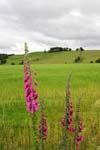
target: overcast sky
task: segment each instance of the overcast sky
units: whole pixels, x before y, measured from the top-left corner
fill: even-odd
[[[29,46],[30,51],[38,51],[46,49],[49,49],[50,47],[57,46],[70,47],[74,49],[78,47],[82,46],[88,49],[100,49],[100,1],[98,0],[0,0],[0,53],[23,53],[23,45],[25,41],[27,41]]]

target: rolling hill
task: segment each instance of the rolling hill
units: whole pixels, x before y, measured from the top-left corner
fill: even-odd
[[[68,52],[57,52],[51,53],[45,52],[47,53],[41,52],[36,52],[28,54],[32,57],[31,58],[32,63],[37,64],[59,64],[74,63],[76,57],[80,56],[80,52],[78,51],[70,51]],[[88,50],[86,51],[82,51],[82,63],[90,63],[90,61],[96,62],[94,61],[97,60],[99,57],[100,59],[100,51],[98,50]],[[7,60],[7,64],[15,63],[17,66],[21,61],[22,63],[23,57],[23,55],[12,55],[14,56],[10,56]]]

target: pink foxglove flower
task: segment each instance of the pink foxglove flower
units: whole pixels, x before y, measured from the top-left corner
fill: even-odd
[[[75,130],[75,128],[70,126],[68,128],[70,132],[74,132]]]
[[[44,109],[43,104],[45,103],[41,102],[40,104],[41,112],[40,123],[38,127],[39,134],[39,138],[42,139],[42,143],[44,139],[45,141],[47,138],[47,133],[48,135],[47,131],[48,133],[48,129],[46,117],[44,113]],[[44,144],[43,142],[41,146],[45,147],[43,146]]]
[[[42,139],[46,140],[47,138],[47,132],[48,130],[46,118],[44,112],[43,102],[39,103],[41,104],[40,107],[41,105],[40,109],[41,107],[41,120],[39,126],[39,138]]]
[[[34,80],[31,74],[31,67],[28,60],[26,59],[28,59],[27,54],[28,54],[27,45],[26,46],[25,52],[24,63],[24,88],[26,100],[26,106],[28,111],[33,114],[34,113],[38,110],[38,105],[39,107],[38,100],[38,94],[36,90],[37,89],[34,89],[32,82],[33,81],[34,82]],[[35,84],[35,85],[39,84],[37,82],[33,84]]]
[[[76,138],[76,146],[77,150],[79,150],[80,143],[83,141],[83,136],[82,135],[78,135]]]
[[[72,102],[70,100],[69,107],[69,114],[68,112],[69,116],[68,114],[69,118],[67,119],[68,129],[70,132],[74,132],[76,130],[74,129],[76,128],[72,127],[73,119],[72,120],[73,115],[73,111]],[[62,126],[65,126],[65,118],[66,120],[65,116],[66,115],[64,115],[61,121]]]
[[[82,125],[82,121],[80,121],[78,128],[78,134],[76,136],[76,144],[77,150],[78,150],[78,146],[79,147],[81,142],[83,141],[82,130],[83,129]]]
[[[43,116],[42,121],[41,123],[40,121],[39,130],[39,138],[41,139],[45,139],[46,141],[47,137],[47,133],[48,129],[46,120],[45,116]]]

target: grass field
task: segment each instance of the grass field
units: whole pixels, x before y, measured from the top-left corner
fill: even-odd
[[[35,77],[39,83],[38,92],[40,96],[40,100],[44,99],[45,106],[45,110],[48,122],[49,128],[48,138],[45,145],[46,150],[56,150],[57,141],[59,140],[60,132],[62,128],[60,122],[62,117],[64,113],[64,107],[66,87],[66,81],[70,72],[72,71],[71,89],[72,95],[72,100],[75,108],[78,97],[83,93],[84,95],[81,104],[81,114],[83,122],[83,128],[84,142],[83,140],[80,150],[100,150],[100,141],[99,143],[100,137],[100,64],[50,64],[52,65],[46,64],[37,64],[32,66],[32,70],[37,70],[39,74]],[[32,135],[31,122],[31,117],[26,110],[24,94],[23,85],[23,65],[17,65],[13,66],[9,65],[4,65],[0,67],[0,150],[29,150],[33,149],[32,147],[32,143],[34,139]],[[95,52],[96,57],[87,58],[85,57],[84,61],[87,62],[96,58],[100,52]],[[65,63],[65,58],[62,62],[63,57],[63,53],[61,54],[56,54],[61,56],[59,62],[56,60],[57,63]],[[47,59],[48,62],[53,63],[56,57],[51,54],[53,59]],[[13,61],[13,57],[9,59],[8,64]],[[44,63],[44,58],[42,61],[42,55],[39,63]],[[16,58],[16,63],[19,62],[19,57],[17,61],[17,55]],[[70,62],[70,58],[66,61]],[[47,56],[48,54],[43,53]],[[67,58],[67,52],[66,55]],[[75,52],[70,52],[73,53]],[[84,52],[87,53],[89,52]]]
[[[35,52],[30,54],[31,56],[32,62],[35,64],[60,64],[73,63],[76,57],[78,57],[80,54],[80,52],[76,51],[72,51],[70,52],[57,52],[53,53]],[[96,62],[94,61],[100,57],[100,51],[98,50],[86,50],[88,51],[83,51],[82,54],[82,63],[90,63],[90,61]],[[12,56],[8,58],[7,63],[7,64],[11,64],[13,61],[15,64],[19,64],[23,59],[23,55],[14,55],[16,56]]]

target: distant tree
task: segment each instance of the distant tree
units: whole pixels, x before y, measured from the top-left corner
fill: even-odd
[[[7,57],[8,59],[8,55],[6,54],[0,54],[0,64],[5,64],[6,62]]]
[[[84,51],[84,48],[80,47],[81,48],[76,48],[76,51]]]
[[[59,52],[63,51],[63,48],[61,47],[52,47],[51,49],[50,47],[49,53],[54,52]]]
[[[68,51],[72,51],[71,47],[70,49],[69,47]]]
[[[62,49],[64,50],[62,51],[68,51],[68,48],[66,47]]]
[[[62,48],[64,47],[52,47],[51,49],[50,47],[49,53],[53,52],[57,52],[68,51],[72,51],[72,49],[67,47]]]
[[[80,46],[80,51],[84,51],[85,50],[81,47]]]
[[[79,51],[79,48],[76,48],[76,51]]]
[[[1,64],[5,64],[7,62],[6,59],[2,59],[1,62]]]
[[[0,60],[5,59],[9,58],[8,57],[8,55],[6,54],[0,54]]]

